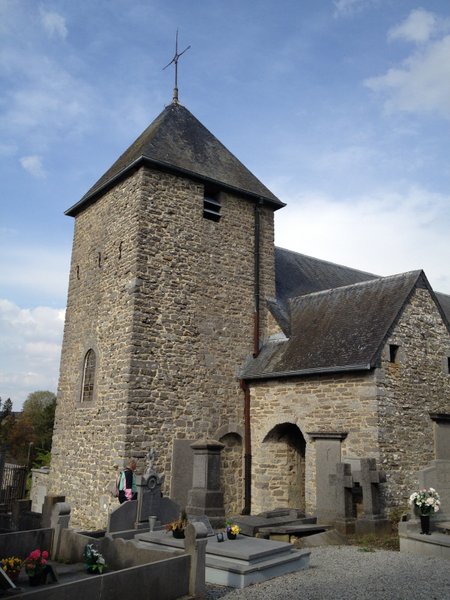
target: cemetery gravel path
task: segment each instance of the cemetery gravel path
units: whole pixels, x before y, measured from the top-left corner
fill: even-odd
[[[229,600],[241,599],[256,600],[423,600],[450,600],[450,560],[419,556],[387,550],[364,551],[355,546],[328,546],[324,547],[311,548],[310,568],[277,578],[239,590],[217,586],[208,585],[205,600],[215,600],[222,598]]]

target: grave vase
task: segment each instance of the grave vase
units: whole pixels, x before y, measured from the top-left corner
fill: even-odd
[[[430,515],[425,515],[421,514],[420,516],[421,528],[421,534],[431,535],[430,534]]]
[[[175,529],[171,532],[173,533],[173,537],[177,539],[184,539],[185,537],[185,533],[183,529]]]
[[[227,538],[230,540],[235,540],[237,536],[237,534],[234,534],[230,532],[232,531],[227,531]]]
[[[29,582],[30,586],[37,586],[42,585],[46,583],[47,572],[48,571],[44,570],[42,571],[37,573],[33,575],[29,575]]]

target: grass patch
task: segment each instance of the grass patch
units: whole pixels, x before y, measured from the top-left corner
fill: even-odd
[[[351,536],[347,536],[348,542],[359,547],[361,551],[372,552],[378,549],[397,551],[399,551],[399,539],[397,531],[392,533],[383,535],[369,534],[364,534]]]

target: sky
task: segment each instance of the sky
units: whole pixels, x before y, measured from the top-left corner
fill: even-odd
[[[179,29],[179,51],[191,46],[180,59],[178,77],[180,101],[287,206],[276,213],[276,245],[383,276],[423,268],[434,290],[450,294],[450,158],[450,0],[253,0],[0,0],[0,396],[19,410],[28,394],[39,389],[56,392],[74,221],[63,212],[74,205],[172,99],[174,68],[162,69],[174,57],[176,28]]]

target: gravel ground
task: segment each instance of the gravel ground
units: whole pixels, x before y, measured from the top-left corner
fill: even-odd
[[[393,551],[379,550],[372,552],[364,551],[355,546],[328,546],[311,549],[310,568],[277,578],[239,590],[224,587],[207,585],[206,600],[215,600],[222,598],[229,600],[239,599],[260,600],[407,600],[450,600],[450,562],[446,560],[412,555]]]

